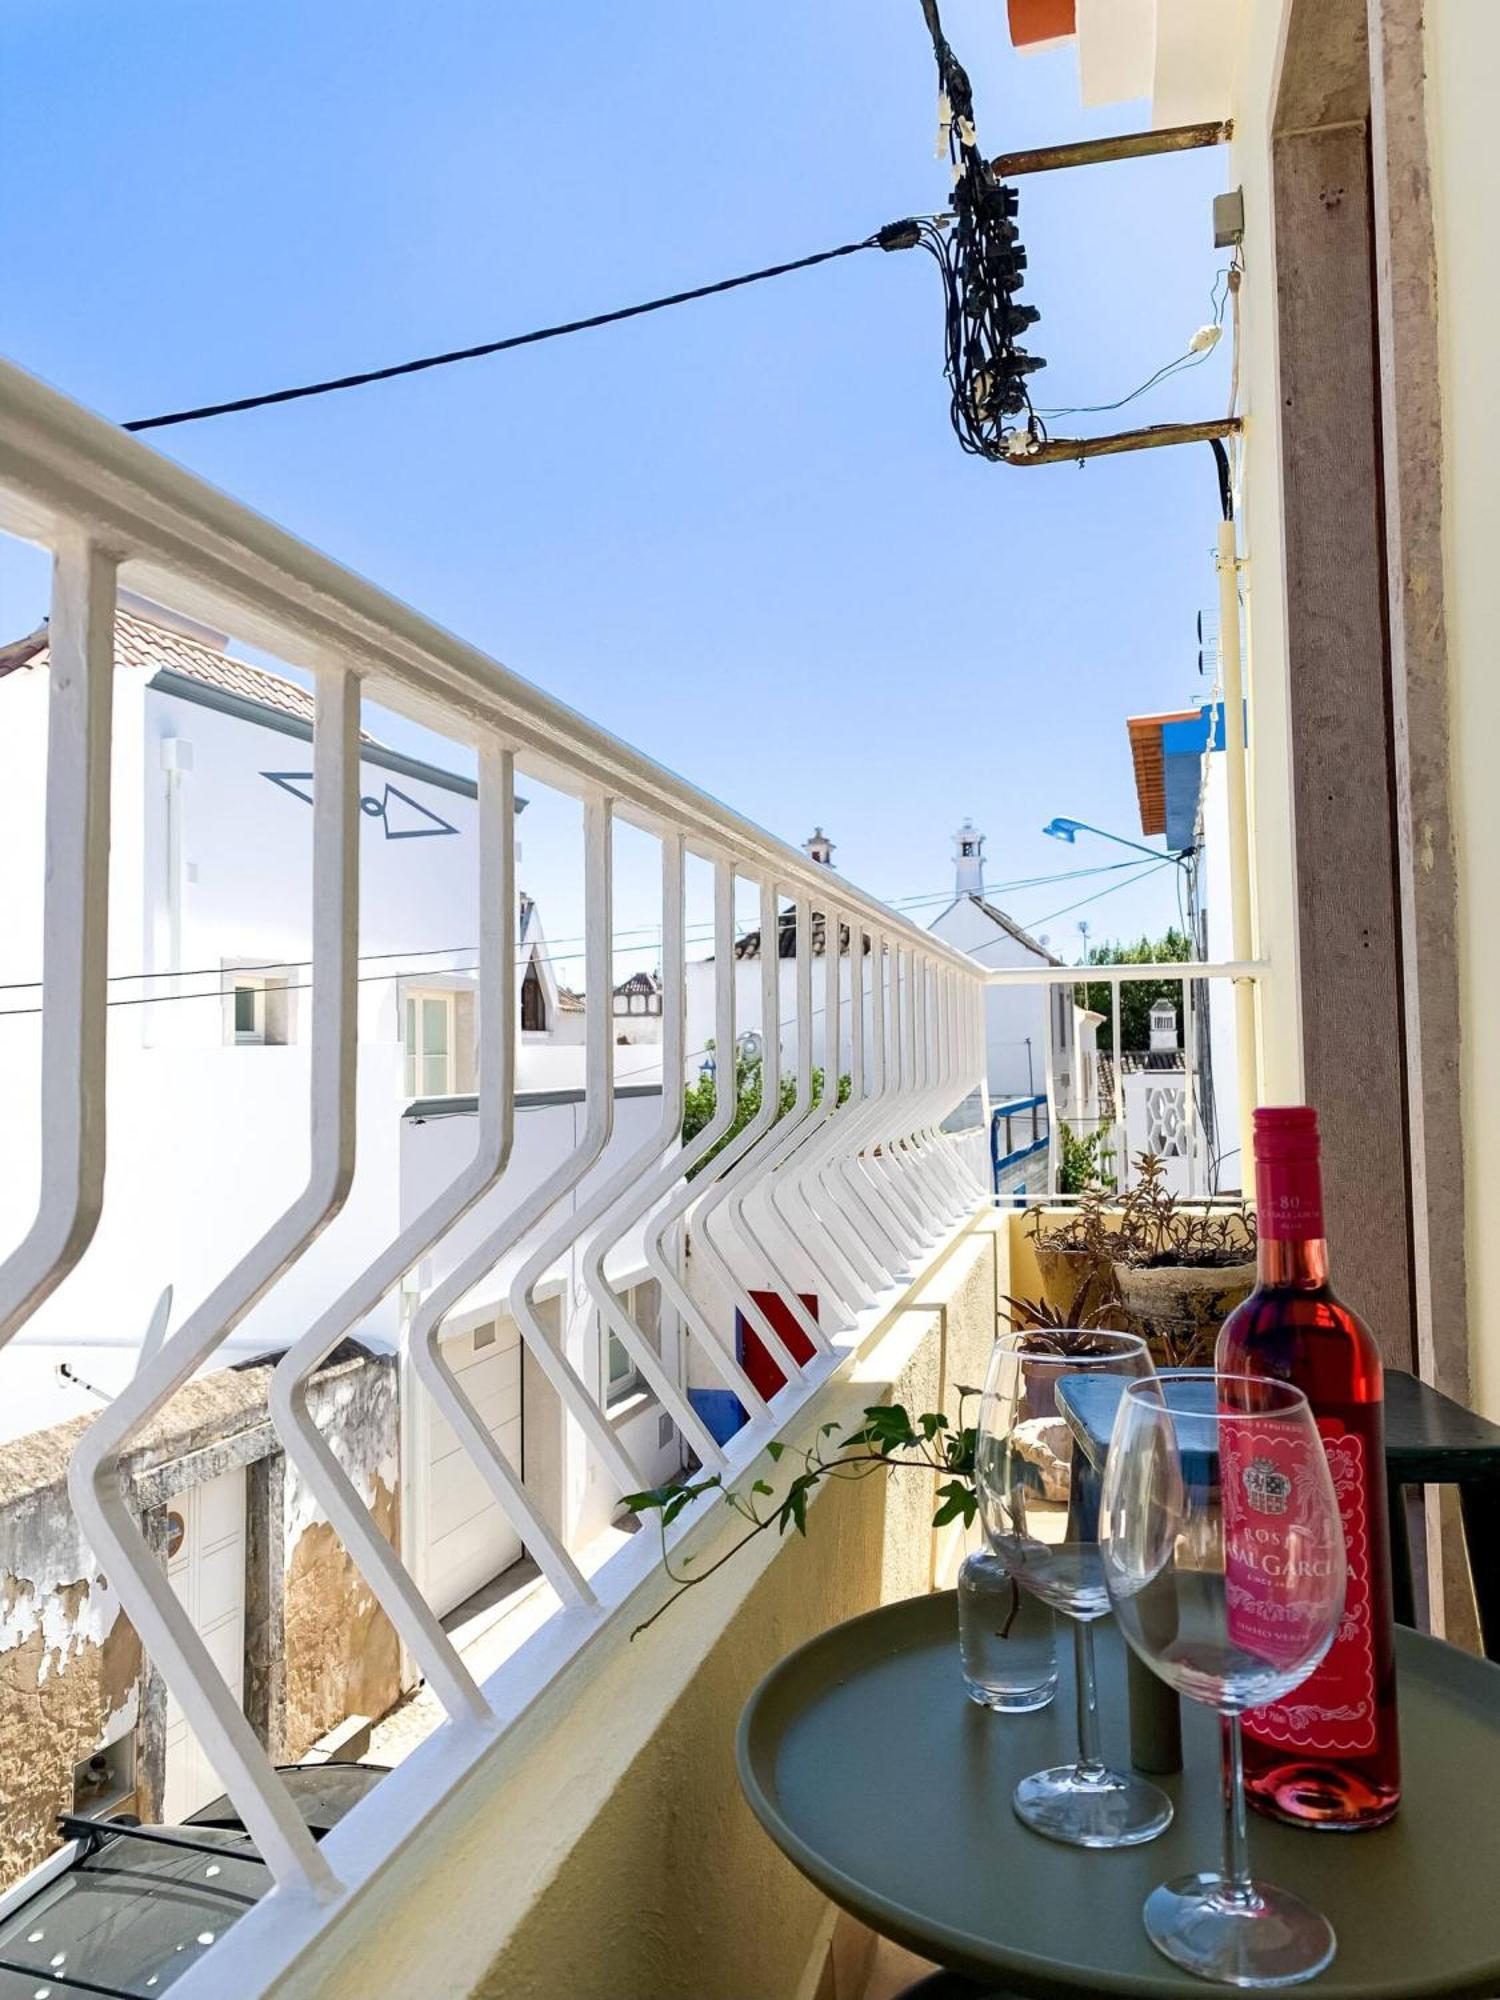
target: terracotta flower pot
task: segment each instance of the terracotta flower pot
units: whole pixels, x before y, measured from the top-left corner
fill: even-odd
[[[1123,1306],[1149,1345],[1158,1366],[1211,1366],[1218,1333],[1229,1313],[1247,1296],[1257,1280],[1254,1259],[1232,1264],[1206,1267],[1164,1264],[1139,1268],[1116,1262],[1113,1273]]]

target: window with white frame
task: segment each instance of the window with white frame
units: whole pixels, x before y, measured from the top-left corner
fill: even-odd
[[[645,1389],[645,1380],[629,1350],[612,1328],[606,1324],[604,1328],[602,1363],[606,1407],[617,1404]],[[659,1351],[660,1289],[656,1280],[646,1280],[627,1291],[623,1296],[626,1310],[652,1346]]]
[[[635,1394],[641,1386],[640,1372],[628,1350],[612,1327],[606,1326],[604,1366],[605,1376],[605,1400],[607,1406],[612,1406]]]
[[[225,959],[222,963],[223,1034],[225,1042],[243,1045],[284,1045],[293,1040],[292,978],[282,970],[269,971],[263,962],[251,968]]]
[[[456,1089],[455,995],[451,992],[409,993],[405,997],[405,1091],[409,1099],[453,1095]]]

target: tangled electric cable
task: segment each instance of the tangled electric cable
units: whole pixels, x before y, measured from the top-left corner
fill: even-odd
[[[996,461],[1010,457],[1008,441],[1018,428],[1011,420],[1025,415],[1031,436],[1046,437],[1032,405],[1025,378],[1046,363],[1017,345],[1017,336],[1040,319],[1038,309],[1014,298],[1025,282],[1026,255],[1017,227],[1018,191],[1000,181],[978,148],[970,80],[943,33],[935,0],[921,0],[939,72],[939,152],[946,148],[955,175],[950,216],[917,223],[917,241],[932,254],[939,268],[945,292],[945,371],[951,387],[951,420],[964,450]]]

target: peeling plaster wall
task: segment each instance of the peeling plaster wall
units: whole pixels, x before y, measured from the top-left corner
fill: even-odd
[[[76,1420],[17,1439],[0,1448],[0,1886],[17,1879],[56,1847],[56,1815],[73,1807],[73,1773],[77,1763],[144,1724],[148,1673],[139,1641],[78,1528],[66,1492],[67,1461],[89,1419]],[[128,1464],[134,1496],[144,1510],[186,1483],[185,1462],[217,1471],[217,1460],[240,1450],[265,1419],[265,1370],[221,1372],[190,1384],[146,1432]],[[155,1804],[151,1775],[137,1743],[138,1803],[145,1812]]]
[[[377,1718],[400,1697],[400,1649],[396,1632],[295,1468],[287,1465],[284,1480],[283,1714],[277,1754],[286,1762],[300,1758],[321,1735],[353,1713]],[[319,1377],[309,1391],[310,1412],[392,1547],[399,1547],[399,1444],[397,1374],[393,1356],[368,1357]]]
[[[18,1879],[56,1847],[55,1817],[72,1808],[74,1766],[122,1736],[136,1736],[136,1809],[149,1818],[159,1810],[166,1692],[78,1528],[65,1490],[67,1463],[86,1418],[0,1446],[0,1889]],[[246,1710],[273,1756],[288,1762],[350,1713],[379,1715],[399,1694],[399,1648],[393,1629],[294,1471],[286,1468],[266,1411],[270,1366],[220,1370],[188,1384],[147,1432],[126,1466],[132,1493],[152,1540],[174,1494],[240,1465],[251,1472],[251,1531],[247,1545]],[[310,1385],[311,1412],[393,1544],[397,1533],[398,1406],[394,1357],[347,1350]],[[257,1491],[264,1518],[255,1525]]]
[[[72,1808],[75,1764],[133,1729],[139,1714],[143,1663],[139,1642],[76,1527],[63,1484],[56,1480],[13,1501],[0,1515],[3,1564],[0,1568],[0,1886],[8,1886],[56,1847],[55,1817]]]

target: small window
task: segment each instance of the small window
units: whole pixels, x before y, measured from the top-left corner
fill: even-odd
[[[606,1333],[605,1350],[605,1400],[607,1406],[617,1403],[634,1394],[641,1385],[640,1373],[628,1350],[613,1329],[609,1328]]]
[[[233,989],[233,1021],[235,1042],[241,1044],[258,1044],[265,1042],[265,986],[264,981],[236,978]]]
[[[407,994],[405,1005],[405,1073],[406,1095],[411,1098],[453,1095],[455,1087],[454,995],[447,993],[435,994]]]
[[[280,968],[272,971],[262,963],[250,966],[226,959],[221,961],[222,975],[223,1038],[227,1044],[287,1046],[293,1039],[293,1010],[291,996],[296,987],[295,976]]]
[[[625,1345],[612,1329],[605,1328],[602,1358],[606,1406],[623,1401],[646,1387],[645,1379]],[[645,1280],[624,1294],[625,1309],[655,1351],[660,1352],[660,1287],[656,1280]]]
[[[521,1027],[524,1032],[547,1032],[547,1019],[545,995],[533,960],[528,964],[521,987]]]

